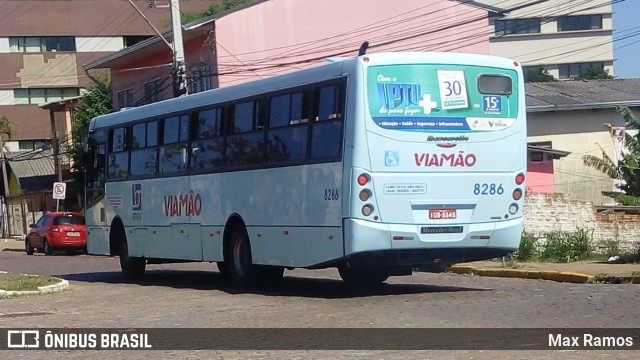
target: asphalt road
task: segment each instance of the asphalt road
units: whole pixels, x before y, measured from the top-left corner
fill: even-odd
[[[86,255],[64,256],[27,255],[23,253],[0,252],[0,270],[5,271],[58,276],[71,281],[71,290],[49,295],[0,299],[0,327],[79,328],[193,328],[229,327],[256,328],[303,328],[314,327],[339,328],[637,328],[640,323],[640,287],[632,285],[599,285],[558,283],[538,280],[474,277],[466,275],[417,273],[408,277],[393,277],[383,286],[373,289],[355,291],[345,287],[335,270],[302,270],[286,271],[283,285],[276,289],[254,289],[239,293],[225,285],[214,264],[200,263],[157,265],[150,266],[143,280],[136,283],[125,283],[120,276],[118,258],[95,257]],[[207,359],[212,358],[374,358],[405,359],[426,358],[495,359],[495,351],[333,351],[193,351],[59,351],[56,357],[77,359],[120,358],[134,359],[169,358]],[[639,351],[500,351],[500,358],[533,359],[574,359],[611,357],[616,359],[637,358]],[[50,351],[12,351],[0,354],[2,358],[39,359],[50,358]]]

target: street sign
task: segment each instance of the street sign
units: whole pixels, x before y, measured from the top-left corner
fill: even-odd
[[[53,199],[65,199],[66,193],[66,183],[62,182],[54,182],[53,187]]]

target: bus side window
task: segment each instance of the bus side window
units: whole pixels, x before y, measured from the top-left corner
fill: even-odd
[[[235,104],[230,106],[230,125],[228,128],[229,134],[227,137],[226,152],[226,156],[229,166],[243,166],[259,164],[263,161],[264,153],[264,116],[262,116],[262,108],[259,100],[254,100]]]
[[[109,179],[120,179],[128,177],[129,161],[129,156],[127,144],[127,127],[120,127],[111,130],[110,135],[110,149],[107,166],[108,168],[107,174]]]
[[[137,176],[152,175],[156,173],[157,169],[157,151],[156,147],[157,143],[157,121],[133,125],[132,130],[132,136],[131,167],[130,172],[132,176]]]
[[[166,173],[179,172],[186,169],[188,160],[187,151],[188,147],[189,119],[189,115],[182,115],[165,119],[163,123],[163,141],[159,153],[159,167],[160,173]]]
[[[191,147],[191,159],[190,163],[191,169],[197,170],[201,170],[217,168],[223,166],[224,156],[224,138],[222,135],[222,112],[220,108],[214,108],[201,111],[195,114],[195,125],[194,134]]]
[[[333,158],[340,155],[342,132],[342,119],[341,108],[343,92],[340,86],[336,85],[329,85],[316,89],[314,95],[315,99],[315,121],[312,125],[311,136],[311,158],[316,159],[329,158]]]
[[[275,96],[270,99],[269,108],[269,129],[267,139],[267,152],[268,160],[272,162],[304,160],[306,158],[308,138],[308,97],[307,93],[298,92],[294,93]]]

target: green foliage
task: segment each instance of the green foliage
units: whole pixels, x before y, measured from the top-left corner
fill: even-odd
[[[593,67],[591,68],[585,69],[579,72],[578,76],[571,78],[574,80],[596,80],[613,79],[614,77],[609,74],[608,71],[603,68],[599,67]]]
[[[530,67],[524,70],[524,79],[526,83],[537,82],[549,82],[558,81],[552,75],[548,73],[548,71],[541,66],[534,67]]]
[[[210,6],[207,10],[199,12],[185,12],[181,14],[181,23],[184,24],[192,22],[202,18],[217,14],[217,13],[254,1],[252,0],[223,0],[220,2],[218,2]]]
[[[621,159],[616,162],[612,159],[603,151],[602,158],[591,155],[587,155],[583,156],[583,164],[599,171],[613,179],[622,181],[621,184],[616,185],[621,191],[603,191],[602,194],[612,198],[617,202],[624,205],[640,205],[640,132],[633,136],[626,131],[624,138],[623,145],[626,151],[620,154]],[[618,106],[617,111],[625,120],[628,127],[635,129],[640,129],[640,122],[629,108],[625,106]],[[602,125],[610,130],[613,126],[610,122]]]
[[[530,260],[536,256],[537,254],[536,244],[538,239],[532,234],[526,233],[528,232],[523,232],[519,246],[518,250],[512,254],[511,259],[518,261],[526,261]]]
[[[547,260],[557,262],[568,262],[582,260],[588,258],[591,254],[592,247],[591,246],[593,230],[589,230],[578,228],[576,232],[572,233],[567,233],[558,231],[547,233],[544,236],[546,239],[545,245],[540,249],[539,258],[542,260]]]
[[[87,91],[80,99],[74,109],[72,123],[72,140],[73,145],[66,149],[72,156],[76,169],[80,170],[84,169],[83,156],[86,140],[89,123],[91,119],[97,116],[112,112],[112,98],[110,80],[103,78],[97,78],[87,89]]]

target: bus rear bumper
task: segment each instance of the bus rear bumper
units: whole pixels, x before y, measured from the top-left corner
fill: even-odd
[[[375,253],[383,252],[388,253],[396,252],[406,254],[417,253],[435,255],[439,258],[449,258],[449,262],[471,261],[488,259],[506,255],[519,247],[522,229],[522,218],[518,218],[494,223],[462,224],[462,232],[450,233],[425,233],[424,226],[412,224],[384,224],[354,219],[344,219],[345,243],[345,256],[352,256],[356,254]],[[451,227],[448,231],[459,231]],[[446,255],[448,251],[452,256]]]

